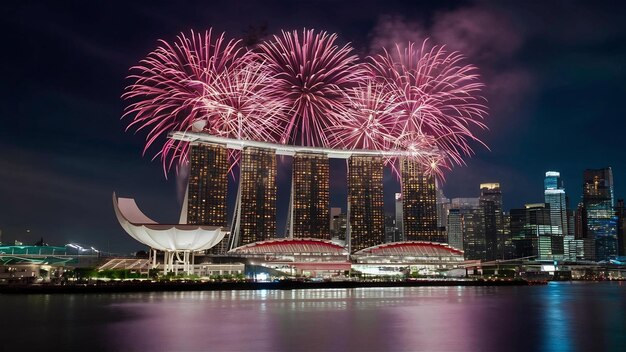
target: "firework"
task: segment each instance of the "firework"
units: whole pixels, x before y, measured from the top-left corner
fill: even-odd
[[[203,128],[204,132],[221,137],[269,142],[278,142],[282,131],[280,127],[284,122],[281,113],[285,103],[281,97],[271,97],[271,86],[267,84],[271,78],[263,63],[257,62],[249,52],[229,68],[226,69],[215,77],[210,83],[199,82],[204,90],[194,103],[194,113],[211,123]],[[230,149],[231,169],[237,162],[240,154],[236,151]]]
[[[144,153],[171,131],[197,131],[223,137],[268,142],[349,149],[397,150],[409,151],[412,158],[430,172],[442,175],[441,170],[463,162],[463,157],[472,153],[470,141],[479,141],[472,133],[472,127],[486,128],[482,121],[487,112],[480,92],[483,87],[474,66],[464,64],[462,55],[437,46],[428,49],[425,41],[420,48],[413,43],[367,59],[365,64],[361,63],[349,45],[337,46],[337,35],[306,30],[285,33],[261,44],[254,52],[243,49],[238,40],[225,41],[223,33],[214,37],[211,30],[203,34],[179,35],[173,45],[161,40],[161,45],[132,69],[131,83],[122,98],[132,101],[123,114],[134,116],[127,129],[148,130]],[[188,160],[188,142],[167,139],[155,157],[161,157],[165,171]],[[386,159],[387,163],[394,167],[394,159]]]
[[[442,47],[435,46],[428,50],[426,40],[419,49],[414,43],[409,42],[405,49],[396,45],[396,51],[391,53],[385,50],[384,54],[369,58],[368,67],[375,78],[398,96],[399,102],[398,108],[401,113],[398,129],[400,130],[396,145],[400,148],[407,148],[406,139],[423,146],[427,139],[429,147],[435,146],[443,157],[438,161],[445,165],[444,159],[457,164],[463,164],[462,156],[473,154],[469,144],[470,140],[481,142],[472,134],[471,126],[486,128],[482,121],[487,109],[482,103],[484,99],[480,95],[483,85],[478,79],[475,66],[463,64],[463,57],[458,52],[449,53]]]
[[[383,85],[372,80],[368,80],[350,89],[347,94],[348,102],[348,109],[344,111],[338,124],[328,128],[330,146],[334,148],[386,150],[392,148],[396,143],[398,122],[401,115],[398,106],[398,100],[395,94]]]
[[[126,108],[124,116],[133,115],[133,120],[126,129],[134,128],[138,131],[148,129],[144,153],[161,137],[174,130],[185,131],[191,130],[193,126],[213,126],[213,121],[206,120],[205,111],[198,106],[207,102],[198,98],[205,96],[206,85],[210,85],[234,63],[242,52],[238,41],[224,39],[224,34],[213,36],[209,29],[203,35],[192,31],[190,37],[180,34],[172,45],[160,39],[161,45],[137,65],[130,69],[136,73],[127,77],[134,80],[122,97],[127,100],[136,100]],[[161,156],[165,171],[177,162],[181,162],[187,158],[188,143],[179,141],[167,140],[155,157]]]
[[[413,132],[406,132],[395,138],[395,147],[409,153],[408,158],[416,162],[420,165],[421,170],[427,174],[433,174],[443,179],[443,173],[444,169],[450,169],[450,161],[446,152],[439,149],[436,143],[435,137]],[[395,174],[399,176],[399,171],[396,167],[395,158],[390,160],[390,164]]]
[[[274,36],[273,40],[262,43],[259,47],[258,57],[265,61],[267,69],[274,75],[270,85],[274,91],[272,95],[285,97],[284,115],[286,120],[280,143],[294,143],[309,146],[328,146],[326,130],[330,127],[338,124],[347,109],[348,100],[346,92],[365,77],[357,56],[352,53],[353,49],[348,45],[339,48],[335,43],[338,36],[324,32],[315,33],[312,29],[300,32],[282,32],[282,36]]]

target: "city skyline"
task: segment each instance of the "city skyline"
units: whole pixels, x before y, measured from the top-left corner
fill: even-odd
[[[616,198],[624,198],[623,185],[626,183],[625,161],[619,152],[619,131],[624,128],[624,108],[618,104],[624,89],[614,84],[623,73],[624,47],[613,45],[625,36],[616,18],[623,8],[615,9],[606,3],[594,7],[573,3],[568,11],[556,4],[545,5],[564,15],[556,20],[566,22],[578,12],[592,13],[579,23],[577,33],[561,29],[550,36],[541,14],[547,9],[533,4],[514,5],[510,10],[492,3],[450,3],[449,6],[423,4],[415,7],[393,2],[384,6],[367,2],[358,13],[339,5],[337,13],[345,15],[345,22],[322,18],[313,6],[305,16],[300,10],[269,3],[266,7],[245,5],[241,23],[234,25],[201,11],[201,15],[177,13],[174,22],[165,21],[157,14],[171,12],[167,4],[158,4],[150,14],[132,5],[129,13],[120,17],[120,27],[114,31],[99,21],[86,21],[96,14],[115,14],[115,6],[90,5],[70,11],[61,4],[60,9],[48,8],[46,5],[26,4],[11,8],[1,25],[28,40],[10,39],[18,55],[2,58],[11,69],[1,87],[8,100],[17,104],[5,104],[2,119],[7,121],[1,133],[0,197],[5,204],[0,213],[0,227],[4,240],[19,239],[33,243],[41,237],[52,243],[79,241],[115,251],[137,249],[117,226],[110,210],[110,192],[134,196],[149,213],[165,220],[177,218],[181,192],[177,192],[177,178],[163,179],[160,164],[140,155],[143,137],[123,133],[124,124],[118,121],[122,106],[120,98],[128,68],[153,48],[157,38],[174,38],[180,32],[191,28],[203,30],[210,26],[236,37],[243,32],[251,36],[267,22],[266,34],[275,34],[278,28],[299,29],[305,26],[336,31],[360,52],[367,52],[370,44],[392,33],[403,38],[408,32],[414,41],[429,36],[436,44],[449,44],[453,49],[468,49],[456,40],[454,27],[449,32],[442,29],[443,24],[461,14],[475,13],[479,18],[494,21],[510,36],[505,39],[471,29],[470,41],[488,50],[483,54],[470,50],[466,54],[469,61],[477,64],[485,78],[491,115],[487,119],[490,130],[480,135],[491,149],[490,152],[478,145],[473,146],[477,155],[466,160],[468,167],[456,167],[447,173],[443,188],[448,198],[477,196],[479,183],[500,182],[503,191],[504,210],[543,200],[541,183],[545,170],[561,171],[572,209],[582,199],[582,173],[587,168],[614,167]],[[346,206],[346,174],[340,170],[340,163],[331,163],[330,207]],[[278,160],[278,203],[284,205],[288,198],[287,181],[291,176],[290,161]],[[384,176],[386,213],[392,213],[394,193],[399,191],[397,179],[386,169]],[[48,65],[62,70],[40,69],[26,53],[33,49],[36,57],[46,57]],[[61,219],[62,210],[79,209],[80,221]],[[513,26],[496,22],[496,13],[512,20]],[[283,227],[287,211],[278,210],[278,227]],[[538,32],[529,33],[529,23],[539,23]],[[601,107],[585,102],[580,97],[603,102]],[[219,4],[225,13],[236,11],[228,4]],[[513,15],[516,5],[526,10],[523,14]],[[62,19],[84,18],[71,24]],[[570,38],[583,38],[574,44]],[[566,64],[557,67],[559,58]]]

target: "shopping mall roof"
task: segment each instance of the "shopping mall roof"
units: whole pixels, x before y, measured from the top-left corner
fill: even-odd
[[[255,255],[277,254],[284,255],[290,254],[303,255],[347,255],[348,253],[344,247],[328,240],[309,238],[301,238],[297,239],[287,238],[282,239],[276,239],[251,243],[233,249],[229,251],[230,254]]]
[[[447,244],[443,243],[419,241],[406,241],[404,242],[398,242],[388,243],[366,248],[354,253],[354,255],[361,256],[402,256],[407,257],[411,256],[416,257],[431,257],[454,256],[458,256],[462,257],[464,252],[455,248],[451,247]]]

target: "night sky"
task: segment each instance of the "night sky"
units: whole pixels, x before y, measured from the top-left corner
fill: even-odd
[[[448,197],[476,197],[480,182],[501,182],[506,210],[542,200],[543,175],[546,170],[561,171],[572,206],[579,202],[584,168],[613,167],[616,197],[626,197],[625,119],[626,115],[626,3],[621,1],[433,2],[343,1],[224,2],[90,1],[2,1],[0,29],[3,34],[0,73],[0,226],[3,243],[18,239],[30,245],[42,237],[50,244],[62,245],[71,241],[108,251],[127,252],[144,248],[121,230],[112,211],[112,192],[136,198],[141,208],[152,218],[166,222],[177,221],[180,204],[175,173],[165,178],[159,160],[150,161],[156,150],[141,156],[145,133],[124,132],[128,120],[120,120],[125,105],[120,96],[128,82],[128,69],[156,47],[158,38],[172,41],[180,31],[214,29],[227,32],[228,37],[254,39],[279,33],[281,29],[313,28],[338,33],[341,43],[350,42],[362,57],[376,51],[379,46],[397,42],[430,40],[466,54],[468,62],[479,66],[491,115],[486,120],[489,130],[476,132],[491,150],[474,144],[476,154],[467,160],[467,166],[448,171],[443,189]],[[345,164],[334,162],[331,166],[333,195],[331,206],[345,207]],[[289,185],[289,160],[284,160],[279,175],[279,227],[284,226]],[[400,187],[389,171],[385,182],[386,211],[393,211],[392,196]]]

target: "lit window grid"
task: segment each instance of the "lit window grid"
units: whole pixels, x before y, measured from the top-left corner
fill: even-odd
[[[308,238],[330,239],[329,219],[329,164],[328,157],[322,154],[302,153],[298,153],[294,156],[293,163],[293,219],[293,236],[297,238],[310,237]]]
[[[348,172],[348,190],[350,210],[350,232],[351,250],[354,252],[369,247],[384,243],[384,221],[383,198],[383,161],[381,157],[364,156],[354,155],[349,159]]]
[[[187,222],[190,224],[198,224],[212,226],[226,226],[227,210],[226,204],[228,183],[227,175],[229,166],[228,161],[228,151],[225,146],[213,144],[195,144],[191,146],[190,161],[190,170],[188,195],[187,204]]]
[[[241,206],[240,233],[241,245],[275,238],[276,232],[276,159],[274,151],[266,149],[252,147],[248,147],[243,149],[240,167]]]
[[[418,163],[409,159],[401,159],[401,188],[403,204],[403,227],[405,239],[411,241],[441,241],[442,237],[440,232],[437,227],[437,206],[436,185],[434,176],[426,173]]]

